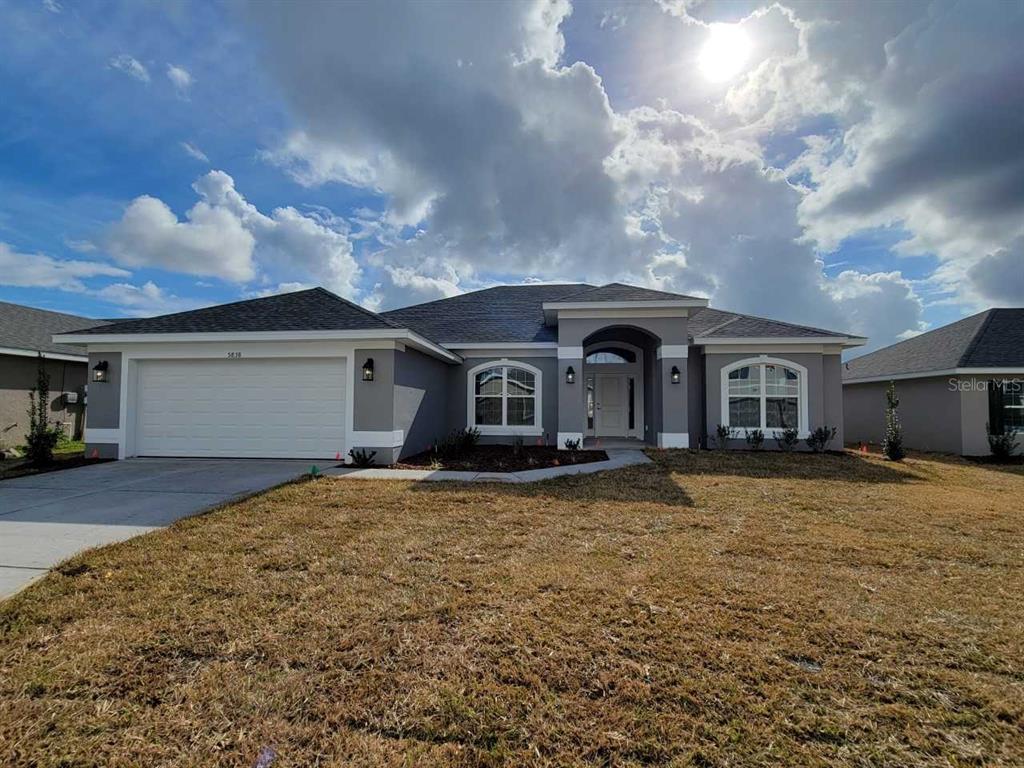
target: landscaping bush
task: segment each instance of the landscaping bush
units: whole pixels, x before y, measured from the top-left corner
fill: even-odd
[[[903,444],[903,435],[898,413],[899,400],[896,392],[895,383],[890,381],[886,393],[887,405],[885,417],[885,433],[882,443],[882,449],[885,456],[893,461],[901,461],[905,455],[905,450]]]
[[[31,463],[40,465],[53,463],[53,452],[64,433],[60,424],[50,424],[48,417],[50,378],[45,369],[44,358],[40,353],[38,361],[36,384],[29,392],[30,406],[28,410],[29,420],[29,430],[25,437],[26,443],[26,456]]]
[[[480,432],[476,427],[451,431],[445,438],[435,444],[434,451],[439,457],[452,458],[463,456],[469,453],[479,444]]]
[[[715,443],[715,447],[720,450],[725,450],[728,446],[728,440],[737,438],[737,433],[735,429],[731,427],[719,424],[716,428],[716,433],[713,439]]]
[[[799,433],[796,427],[787,427],[782,430],[780,434],[775,437],[776,444],[781,451],[786,452],[790,452],[794,450],[799,441]]]
[[[808,447],[815,453],[821,453],[827,450],[830,444],[835,437],[838,431],[837,427],[822,426],[813,430],[805,441]]]
[[[352,460],[352,464],[359,468],[367,468],[375,465],[375,461],[376,451],[369,451],[365,449],[358,450],[354,449],[350,449],[349,454]]]
[[[1004,462],[1009,460],[1013,455],[1018,447],[1018,443],[1016,439],[1016,432],[1012,430],[1005,430],[1001,433],[993,434],[990,425],[986,424],[986,428],[988,433],[988,441],[992,455],[997,461]]]
[[[745,433],[745,439],[748,445],[752,450],[756,451],[760,450],[764,442],[765,437],[764,432],[760,429],[748,429]]]
[[[581,446],[582,441],[579,439],[567,439],[563,442],[569,456],[570,463],[576,463],[577,454]]]

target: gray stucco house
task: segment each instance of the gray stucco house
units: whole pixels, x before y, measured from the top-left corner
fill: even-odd
[[[879,443],[884,432],[885,389],[894,380],[900,401],[899,410],[906,446],[919,450],[976,456],[989,454],[988,434],[1012,430],[1024,432],[1024,309],[991,309],[847,362],[843,372],[845,426],[847,441]]]
[[[377,314],[319,288],[97,328],[56,337],[59,343],[85,345],[92,373],[86,442],[105,456],[346,457],[350,449],[371,449],[382,463],[423,451],[451,430],[474,426],[488,442],[510,442],[515,437],[564,447],[567,440],[617,439],[669,448],[698,446],[718,424],[763,429],[770,436],[786,424],[805,434],[820,425],[842,427],[841,351],[866,341],[852,335],[711,309],[705,299],[624,285],[534,284],[497,287]]]
[[[96,320],[4,302],[0,302],[0,448],[23,444],[28,427],[29,392],[36,384],[39,353],[44,356],[44,368],[50,376],[50,418],[63,426],[68,437],[80,436],[83,426],[87,360],[85,351],[80,347],[54,343],[52,335],[97,325]]]

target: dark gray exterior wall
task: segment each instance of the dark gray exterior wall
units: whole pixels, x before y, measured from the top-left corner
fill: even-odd
[[[450,369],[455,367],[413,350],[397,351],[394,356],[394,429],[404,431],[405,441],[399,457],[412,455],[427,449],[449,432],[447,416],[448,410],[448,385]]]
[[[120,427],[120,401],[122,358],[121,352],[91,352],[89,355],[88,370],[92,369],[100,360],[108,362],[108,381],[100,383],[89,381],[86,413],[86,438],[90,429],[116,429]],[[101,458],[117,458],[117,444],[86,440],[86,454],[91,455],[95,450]]]
[[[29,391],[36,385],[38,358],[25,356],[0,355],[0,447],[22,445],[28,428]],[[68,437],[80,438],[84,425],[84,400],[87,366],[85,362],[45,359],[44,368],[50,377],[50,396],[49,417],[52,422],[68,425]],[[66,403],[65,393],[77,393],[79,403],[73,404]]]
[[[467,407],[468,371],[480,364],[490,362],[497,364],[503,359],[528,364],[540,370],[542,375],[541,392],[542,405],[541,424],[549,444],[554,444],[558,430],[559,396],[558,381],[564,381],[564,362],[552,357],[519,357],[509,354],[506,358],[496,357],[467,357],[461,365],[449,366],[448,383],[448,431],[467,427]],[[508,444],[512,442],[513,435],[485,435],[480,438],[482,444]],[[576,393],[583,389],[582,379],[579,375],[581,368],[577,366],[577,382],[574,386]],[[538,437],[524,435],[524,441],[528,444],[535,443]]]
[[[843,390],[841,382],[841,359],[839,355],[827,355],[819,353],[776,353],[767,348],[759,353],[705,354],[705,438],[713,440],[716,427],[722,423],[721,400],[721,370],[730,364],[745,359],[756,359],[761,355],[797,363],[807,369],[808,432],[820,426],[836,427],[838,432],[830,447],[834,449],[842,448],[843,416]],[[774,440],[766,438],[764,448],[776,448]],[[746,446],[745,440],[741,439],[732,442],[737,447]]]
[[[961,397],[955,386],[950,387],[950,376],[896,380],[896,391],[900,400],[899,413],[904,432],[905,447],[917,450],[958,454],[962,452],[963,440],[961,425]],[[847,382],[843,389],[843,408],[847,442],[879,444],[884,437],[887,381],[861,384]],[[983,394],[985,405],[985,415],[981,425],[987,418],[987,395]]]
[[[382,349],[356,349],[353,358],[353,363],[356,367],[354,374],[355,383],[353,392],[354,404],[353,429],[357,431],[395,431],[394,419],[395,351]],[[374,381],[363,381],[362,368],[367,359],[374,360]]]

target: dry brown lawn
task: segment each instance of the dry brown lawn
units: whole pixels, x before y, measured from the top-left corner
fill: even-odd
[[[872,457],[654,452],[655,465],[531,486],[420,484],[321,480],[294,484],[141,538],[81,555],[0,608],[0,764],[7,766],[252,766],[262,746],[275,750],[274,766],[660,765],[1024,765],[1024,472],[918,456],[898,467]]]

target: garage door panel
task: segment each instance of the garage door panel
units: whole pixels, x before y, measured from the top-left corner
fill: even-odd
[[[345,454],[346,365],[344,359],[288,359],[139,361],[138,368],[136,454],[144,456],[259,457],[278,458],[332,458],[338,453]]]

